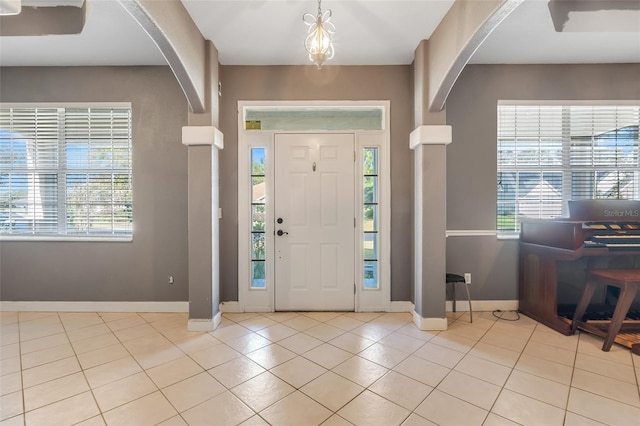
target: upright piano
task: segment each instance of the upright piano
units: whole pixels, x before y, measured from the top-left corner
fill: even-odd
[[[522,219],[519,248],[519,311],[561,333],[569,335],[571,320],[577,303],[586,283],[588,269],[640,269],[640,201],[622,200],[579,200],[569,202],[569,217],[552,219]],[[606,328],[617,299],[616,288],[607,288],[594,297],[584,317],[590,325]],[[628,314],[616,342],[640,351],[640,301],[637,297]]]

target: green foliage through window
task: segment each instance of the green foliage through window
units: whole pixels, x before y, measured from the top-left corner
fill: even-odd
[[[251,196],[251,280],[250,286],[254,289],[262,289],[266,288],[266,257],[267,253],[266,244],[266,235],[265,231],[266,225],[266,179],[265,156],[266,152],[265,148],[251,148],[251,183],[252,187]]]

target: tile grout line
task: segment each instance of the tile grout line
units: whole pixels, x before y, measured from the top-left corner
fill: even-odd
[[[434,338],[440,334],[440,333],[435,334],[425,341],[422,341],[421,345],[412,351],[406,352],[403,350],[399,350],[392,346],[388,346],[380,341],[389,336],[396,334],[408,337],[409,338],[414,338],[410,335],[399,332],[404,326],[397,327],[392,329],[379,324],[372,324],[385,329],[390,332],[382,337],[375,340],[371,345],[355,354],[349,351],[345,351],[349,353],[349,358],[346,360],[352,359],[357,356],[369,347],[370,347],[377,343],[386,348],[392,349],[396,351],[400,352],[404,355],[403,359],[399,362],[394,364],[394,366],[390,368],[376,362],[363,357],[362,358],[377,365],[378,365],[387,370],[383,375],[377,378],[374,382],[363,388],[364,389],[344,404],[338,410],[334,411],[329,408],[325,406],[321,403],[305,393],[301,390],[307,383],[299,387],[293,386],[294,392],[298,391],[310,398],[318,404],[328,409],[332,414],[328,417],[330,418],[334,415],[342,418],[337,412],[352,402],[355,398],[359,397],[362,393],[368,390],[374,394],[382,398],[390,403],[400,407],[410,412],[403,421],[413,415],[420,416],[416,413],[415,409],[411,410],[407,410],[406,408],[400,406],[391,400],[388,399],[383,396],[378,394],[370,389],[373,385],[393,371],[395,372],[394,368],[405,360],[412,356],[423,347],[430,342],[440,347],[457,352],[459,351],[446,346],[442,346],[436,342],[431,342]],[[430,396],[434,389],[435,389],[445,380],[462,360],[469,355],[473,356],[470,352],[480,343],[482,338],[488,334],[495,326],[499,322],[495,321],[491,326],[482,333],[482,335],[475,339],[471,339],[463,335],[452,333],[456,336],[471,340],[475,340],[475,343],[465,352],[460,352],[463,356],[452,368],[446,367],[449,370],[445,376],[438,382],[418,405],[416,409]],[[69,336],[69,332],[68,328],[62,320],[61,313],[57,312],[49,316],[56,316],[62,327],[66,337],[72,349],[74,358],[78,363],[84,379],[90,390],[95,403],[100,413],[102,420],[106,422],[104,415],[98,403],[94,393],[94,389],[89,385],[85,372],[86,370],[80,364],[77,351],[71,340]],[[182,354],[190,359],[195,362],[188,353],[187,353],[178,346],[177,343],[185,341],[189,339],[189,337],[183,339],[179,339],[175,341],[167,336],[165,333],[174,328],[182,327],[179,325],[160,329],[153,325],[154,322],[162,321],[162,318],[155,321],[151,321],[143,317],[139,313],[135,313],[135,315],[141,318],[144,322],[144,324],[148,325],[153,328],[153,330],[163,337],[171,346],[178,349]],[[499,414],[493,413],[493,409],[499,397],[504,390],[506,384],[516,368],[517,364],[524,354],[524,352],[529,344],[534,341],[533,338],[535,333],[538,329],[542,330],[539,323],[536,324],[523,347],[519,352],[516,362],[514,363],[512,367],[507,367],[510,369],[509,373],[496,398],[491,407],[487,412],[487,414],[485,417],[485,422],[490,413],[501,417]],[[18,343],[20,371],[21,384],[22,408],[22,412],[21,414],[26,422],[26,406],[24,382],[24,372],[27,371],[23,369],[22,360],[22,349],[23,342],[20,335],[20,324],[21,322],[18,314],[16,325],[18,329]],[[564,419],[566,420],[568,412],[582,416],[581,414],[575,413],[568,410],[568,406],[570,394],[573,389],[578,389],[573,386],[574,375],[577,369],[576,365],[576,361],[579,353],[579,345],[583,335],[581,332],[578,336],[578,342],[574,350],[573,361],[571,376],[569,383],[569,394],[567,398],[567,402],[565,403],[564,414]],[[339,335],[328,340],[318,339],[321,341],[320,345],[328,344],[333,347],[344,351],[345,350],[329,342],[335,339],[346,334],[353,334],[361,338],[367,338],[364,336],[351,333],[354,329],[348,330],[328,324],[326,323],[337,317],[334,317],[320,321],[315,318],[312,318],[306,315],[302,314],[308,318],[321,322],[315,326],[322,324],[333,327],[340,330],[342,332]],[[146,377],[155,385],[156,389],[153,393],[158,391],[162,394],[164,398],[168,400],[160,388],[154,382],[149,375],[147,371],[133,355],[128,348],[124,346],[124,342],[117,336],[113,330],[110,330],[110,334],[112,334],[119,343],[131,357],[141,369],[141,371],[145,372]],[[327,368],[304,356],[304,354],[313,351],[313,347],[305,352],[299,354],[299,353],[292,351],[295,355],[292,359],[298,358],[302,358],[323,368],[327,370],[327,372],[333,372],[333,370],[336,366],[332,368]],[[594,393],[587,390],[582,390],[585,392],[601,398],[605,398],[615,402],[621,404],[627,405],[634,408],[638,408],[637,407],[628,403],[597,394]],[[635,384],[638,385],[639,380],[636,369],[637,360],[632,355],[631,362],[631,367],[633,371],[635,380]],[[249,334],[258,335],[264,337],[257,332],[274,325],[283,324],[283,321],[276,321],[276,324],[272,324],[266,327],[254,330],[249,329]],[[274,345],[281,348],[288,349],[280,345],[280,341],[285,339],[281,339],[273,341],[269,339],[270,345]],[[296,333],[286,338],[301,334],[307,336],[316,338],[312,336],[305,333],[305,330],[299,330],[295,329]],[[531,398],[545,404],[552,405],[545,402],[518,392],[513,391],[528,398]],[[614,380],[618,380],[613,378],[596,372],[592,372],[588,370],[583,370],[592,374],[597,375],[601,375],[604,377],[608,377]],[[141,397],[135,399],[126,403],[112,408],[114,409],[135,401],[140,399],[148,395],[148,394]],[[170,404],[178,414],[182,420],[185,420],[182,415],[173,405],[172,401],[168,401]],[[209,369],[202,369],[206,372],[215,380],[218,380],[211,374],[211,370],[216,367],[213,367]],[[279,400],[264,408],[262,411],[270,407],[274,404],[290,395],[290,393]],[[69,397],[43,406],[49,405],[77,396],[77,394]],[[219,382],[226,391],[233,393],[230,388]],[[245,328],[242,324],[229,319],[233,323],[227,325],[233,325],[235,324]],[[505,367],[504,364],[497,363],[491,360],[482,359],[485,361],[493,363]],[[258,413],[251,409],[253,413],[252,417],[256,415],[264,420],[264,418]],[[102,322],[100,322],[110,329],[106,321],[100,316]],[[248,355],[241,352],[240,351],[241,357],[252,360],[246,356]],[[461,316],[454,320],[451,324],[454,324],[462,318],[462,314]],[[368,324],[376,318],[371,319],[371,320],[365,322],[360,326]],[[273,368],[277,367],[277,365],[268,369],[264,369],[270,373]],[[531,374],[534,376],[545,379],[546,378],[537,374]],[[204,401],[197,405],[199,405],[208,401],[213,398],[217,397],[217,395],[211,398]],[[478,407],[478,406],[474,404],[468,402],[464,400],[460,400],[471,405]],[[157,365],[159,366],[171,362],[171,360],[170,360]],[[38,338],[28,340],[34,340],[48,337],[50,336],[43,336]],[[545,343],[540,343],[546,346],[555,347],[554,345],[549,345]],[[51,381],[60,379],[61,378],[56,378],[42,383],[46,383]],[[40,318],[35,318],[28,321],[36,321]],[[496,348],[508,350],[497,345]],[[240,383],[241,384],[252,379],[248,379]],[[181,380],[176,383],[189,379],[187,378]],[[396,372],[397,373],[410,378],[409,376],[405,376],[404,374]],[[223,341],[219,341],[223,344],[228,345]],[[327,373],[325,372],[318,376],[319,377]],[[351,380],[347,378],[344,378],[354,383],[356,383]],[[617,364],[619,363],[613,361],[608,361]],[[215,338],[211,333],[206,333],[208,334]],[[44,350],[48,350],[53,348],[45,348]],[[455,395],[450,395],[455,398],[458,399]],[[35,409],[29,411],[33,411],[42,407],[39,407]],[[534,358],[538,358],[537,356],[531,355]],[[309,383],[316,379],[317,378],[313,378]],[[88,339],[96,336],[92,336],[87,338]],[[545,360],[549,362],[554,362],[549,360]],[[61,377],[66,377],[70,375],[66,375]],[[196,362],[201,368],[203,367]],[[482,379],[477,379],[480,380],[487,382]],[[264,318],[269,318],[263,315]],[[95,314],[99,316],[98,312]],[[84,338],[79,341],[85,340]],[[285,362],[278,364],[281,365]],[[479,407],[484,410],[485,408]],[[225,363],[219,364],[224,365]],[[495,345],[487,344],[493,346]],[[46,365],[46,363],[41,365]],[[557,363],[560,365],[565,365],[561,364]],[[357,328],[361,326],[355,327]],[[341,363],[337,365],[341,365]],[[126,377],[130,377],[130,375]],[[14,416],[13,418],[18,416]]]
[[[442,390],[438,389],[438,387],[453,371],[457,371],[455,369],[470,353],[470,352],[493,327],[496,322],[489,327],[489,328],[485,330],[481,337],[477,339],[473,346],[471,346],[467,352],[465,352],[458,362],[456,362],[454,366],[450,368],[448,373],[439,381],[437,385],[433,387],[433,389],[423,400],[420,404],[424,403],[424,402],[434,390],[437,390],[463,402],[471,405],[478,408],[482,409],[483,411],[487,411],[487,413],[484,417],[483,422],[484,423],[491,412],[491,410],[487,410],[484,408],[472,403],[462,399],[454,395],[449,394],[449,393]],[[464,374],[475,379],[483,381],[483,382],[493,384],[484,380],[480,379],[458,371],[460,374]],[[465,315],[462,314],[452,322],[451,326],[456,323]],[[433,344],[443,347],[450,350],[456,350],[439,345],[433,341]],[[493,361],[483,359],[484,361],[493,362]],[[436,334],[439,335],[440,333]]]
[[[115,337],[120,343],[146,376],[157,389],[155,391],[133,399],[115,407],[113,407],[105,412],[99,407],[103,419],[105,413],[116,409],[144,398],[156,392],[159,392],[175,411],[180,418],[188,424],[180,412],[148,374],[146,369],[142,366],[138,360],[125,345],[121,338],[117,336],[115,332],[111,330]],[[154,327],[142,316],[136,312],[136,316],[142,319],[146,324],[151,326],[156,331],[160,334],[175,347],[179,350],[184,353],[181,349],[168,339]],[[134,373],[134,374],[127,376],[116,381],[116,382],[132,376],[139,373]],[[175,415],[159,422],[161,423],[172,418],[176,417]],[[191,376],[175,383],[179,383],[195,376]],[[104,419],[106,424],[107,424],[106,419]],[[115,383],[114,381],[109,383]]]
[[[541,323],[536,323],[535,327],[531,331],[531,333],[527,339],[527,341],[520,352],[516,361],[511,368],[511,370],[500,390],[500,392],[491,406],[489,413],[493,413],[493,409],[500,396],[505,389],[508,382],[516,368],[526,349],[529,343],[533,342],[532,338],[538,327]],[[525,397],[556,408],[560,408],[538,399],[510,389],[507,389],[508,391],[516,393]],[[565,407],[563,415],[563,425],[567,415],[567,411]],[[536,377],[545,378],[536,374],[527,373],[523,371],[525,373],[530,374]],[[569,394],[567,394],[567,404],[569,400]],[[571,387],[569,385],[569,392],[571,391]],[[509,419],[508,420],[516,422],[515,420]],[[573,366],[571,374],[573,375]],[[499,416],[499,414],[495,413],[494,414]]]
[[[67,339],[68,340],[74,354],[74,356],[79,367],[85,382],[90,392],[97,409],[102,420],[106,424],[106,420],[104,417],[101,409],[86,376],[85,371],[81,364],[77,354],[76,350],[71,341],[70,337],[69,337],[67,328],[61,318],[60,319],[61,323]],[[97,416],[93,416],[85,419],[75,423],[79,423]],[[64,399],[69,399],[80,394],[76,394]],[[57,401],[53,403],[61,402]],[[97,313],[95,314],[99,317]],[[70,374],[76,374],[72,373]]]
[[[388,370],[388,371],[368,386],[364,387],[348,378],[345,377],[337,373],[333,372],[333,369],[328,369],[312,360],[305,357],[304,358],[304,354],[297,354],[296,352],[296,357],[292,358],[293,360],[297,357],[301,357],[308,361],[317,365],[324,369],[328,370],[319,376],[313,379],[299,387],[295,387],[293,384],[286,382],[286,380],[279,378],[284,381],[294,388],[294,392],[298,391],[310,398],[317,403],[329,410],[333,414],[329,418],[335,415],[339,416],[337,417],[344,418],[338,414],[338,411],[346,406],[355,399],[363,393],[368,390],[374,394],[399,407],[406,410],[405,408],[400,406],[394,402],[388,399],[383,396],[376,393],[370,389],[371,386],[391,372],[394,369],[390,369],[382,365],[378,364],[373,361],[363,358],[368,361],[380,366]],[[328,372],[331,372],[363,388],[358,394],[353,397],[348,401],[341,406],[338,410],[334,411],[330,408],[326,406],[319,401],[317,401],[303,391],[302,388]],[[263,409],[263,411],[274,405],[291,394],[287,394],[289,395],[284,396]],[[321,345],[324,344],[328,344],[338,349],[343,350],[343,349],[330,344],[331,340],[327,341],[322,341]],[[350,332],[349,330],[339,329],[344,332],[334,338],[334,339]],[[362,352],[363,350],[355,354],[350,353],[350,360],[355,357],[360,355],[357,355]],[[267,370],[272,374],[276,374],[270,372],[272,369],[287,362],[288,361],[284,361],[284,362],[275,366]],[[295,334],[304,334],[310,337],[315,337],[304,333],[305,330],[299,331]],[[332,318],[325,321],[321,321],[321,324],[327,324],[325,323],[337,317]],[[408,410],[409,414],[403,421],[411,415],[414,411]],[[272,341],[272,344],[283,347],[276,342],[278,341]],[[348,359],[343,362],[337,365],[334,368],[348,361]],[[313,348],[304,353],[311,352],[314,348]],[[396,330],[387,335],[389,335],[393,333],[398,330]],[[363,325],[367,324],[369,322],[364,322]],[[374,344],[379,342],[377,340]],[[312,326],[308,329],[313,328]],[[380,344],[384,346],[381,342]],[[258,333],[254,331],[254,333]],[[314,319],[316,318],[311,318]],[[280,339],[283,340],[285,339]],[[260,413],[255,413],[258,414]]]

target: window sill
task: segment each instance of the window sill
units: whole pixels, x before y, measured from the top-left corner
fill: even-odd
[[[502,235],[498,234],[497,237],[498,240],[519,240],[519,234],[512,234]]]
[[[130,242],[133,240],[133,236],[121,237],[100,237],[96,236],[86,237],[60,236],[20,236],[0,235],[0,241],[23,242]]]

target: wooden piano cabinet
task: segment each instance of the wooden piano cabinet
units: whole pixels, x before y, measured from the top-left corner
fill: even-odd
[[[569,217],[552,219],[522,218],[519,249],[519,308],[520,312],[565,335],[571,335],[571,319],[580,295],[573,293],[585,285],[587,271],[594,269],[640,270],[640,200],[579,200],[569,202]],[[640,320],[624,320],[615,341],[626,345],[636,352],[640,343]],[[590,319],[580,324],[581,328],[592,327],[594,331],[602,329],[604,334],[610,322],[604,319],[596,321]],[[631,343],[621,341],[622,335],[629,336]],[[600,315],[601,309],[588,305],[597,310],[588,312]]]
[[[525,244],[521,243],[519,257],[519,311],[541,323],[565,335],[571,335],[570,324],[566,319],[558,316],[557,309],[557,296],[558,292],[557,275],[557,260],[562,259],[570,260],[575,257],[571,250],[553,249],[551,254],[548,247],[531,244]]]

